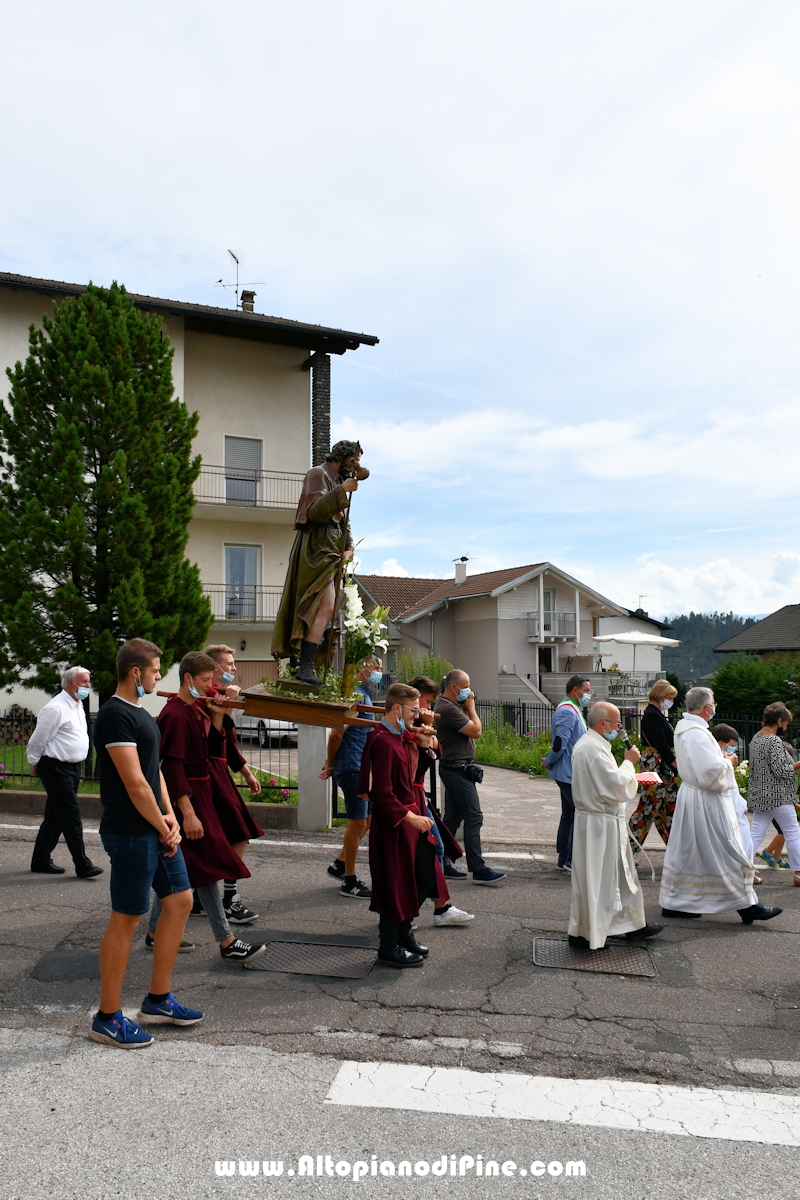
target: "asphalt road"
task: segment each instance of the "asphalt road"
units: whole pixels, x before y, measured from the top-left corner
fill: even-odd
[[[537,934],[564,933],[569,904],[569,880],[556,872],[551,848],[541,847],[541,858],[493,859],[510,873],[498,889],[456,884],[454,901],[477,915],[468,929],[433,929],[428,906],[416,935],[432,947],[424,969],[407,973],[374,967],[364,979],[337,979],[238,969],[221,962],[204,919],[188,924],[199,949],[177,961],[173,989],[181,999],[206,1011],[204,1024],[185,1030],[158,1030],[154,1048],[130,1053],[94,1045],[85,1036],[97,996],[96,951],[108,914],[107,875],[95,881],[32,876],[27,868],[36,823],[4,816],[0,825],[0,1058],[4,1061],[0,1197],[179,1198],[249,1194],[388,1195],[409,1187],[426,1194],[616,1197],[793,1197],[798,1150],[794,1147],[550,1121],[355,1107],[325,1101],[345,1059],[581,1080],[602,1078],[800,1097],[799,893],[786,873],[770,872],[760,893],[766,902],[784,904],[784,915],[767,925],[743,927],[735,915],[672,924],[651,946],[656,978],[596,975],[533,966],[530,943]],[[292,835],[253,849],[248,858],[254,876],[241,887],[245,901],[261,913],[252,935],[321,937],[374,945],[377,920],[364,903],[341,899],[325,870],[335,838]],[[516,1163],[584,1161],[587,1177],[427,1177],[304,1178],[286,1173],[301,1154],[329,1154],[332,1162],[428,1160],[450,1153]],[[138,938],[129,969],[124,1006],[134,1012],[147,988],[150,957]],[[282,1177],[240,1177],[238,1161],[283,1161]],[[644,882],[647,915],[657,917],[657,887]],[[215,1162],[236,1162],[236,1176],[217,1177]],[[503,845],[497,853],[532,854],[536,848]],[[89,834],[90,853],[105,862],[98,839]]]

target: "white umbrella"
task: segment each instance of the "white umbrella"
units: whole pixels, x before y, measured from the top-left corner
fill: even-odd
[[[664,648],[677,646],[681,644],[680,640],[668,638],[641,631],[634,630],[625,632],[595,636],[592,642],[615,642],[619,644],[630,645],[634,646],[633,659],[633,670],[635,671],[636,646],[641,645]]]

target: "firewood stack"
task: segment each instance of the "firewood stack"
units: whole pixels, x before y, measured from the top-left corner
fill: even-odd
[[[36,713],[18,704],[13,704],[0,719],[0,733],[4,745],[23,745],[27,743],[36,723]]]

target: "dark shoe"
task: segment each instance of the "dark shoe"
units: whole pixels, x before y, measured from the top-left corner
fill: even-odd
[[[572,869],[571,864],[564,863],[564,864],[557,864],[557,870],[561,872],[566,873],[571,875]]]
[[[34,873],[41,873],[59,875],[65,873],[65,868],[59,867],[50,859],[49,863],[37,864],[32,863],[30,870]]]
[[[419,955],[410,953],[406,950],[398,945],[391,950],[378,950],[378,961],[388,966],[395,968],[418,967],[422,966],[424,962],[424,958]]]
[[[333,879],[344,879],[345,865],[343,861],[337,859],[327,867],[327,872]]]
[[[81,871],[76,871],[77,878],[88,879],[96,877],[103,873],[103,868],[92,864],[89,867]]]
[[[305,683],[314,686],[321,686],[323,681],[316,674],[313,663],[303,663],[298,669],[294,677],[297,682]]]
[[[747,924],[751,923],[756,920],[768,920],[780,914],[783,910],[779,907],[770,907],[758,903],[742,910],[737,910],[743,922]]]
[[[221,956],[224,960],[242,964],[245,964],[263,953],[266,949],[266,944],[262,944],[258,946],[236,939],[225,948],[220,947]]]
[[[506,877],[505,873],[495,871],[488,867],[485,867],[473,873],[472,881],[474,884],[493,885]]]
[[[581,936],[572,935],[568,935],[568,943],[570,947],[577,949],[589,949],[590,945],[589,940]]]
[[[193,917],[200,917],[205,916],[205,911],[201,901],[200,900],[196,888],[193,891],[193,905],[189,915]]]
[[[371,889],[357,878],[354,883],[350,884],[343,882],[339,893],[342,897],[364,899],[371,899],[372,894]]]
[[[445,860],[443,869],[445,877],[451,879],[466,879],[468,876],[468,872],[463,872],[457,869],[449,860]]]
[[[417,942],[412,933],[409,932],[401,943],[402,948],[406,950],[413,955],[417,955],[426,958],[429,953],[429,948]]]
[[[671,918],[698,919],[703,915],[701,914],[685,912],[678,910],[673,910],[662,908],[661,913],[662,917]]]
[[[642,928],[634,931],[628,932],[624,935],[627,941],[635,943],[657,935],[663,931],[664,925],[657,924],[647,924]]]
[[[196,948],[195,944],[186,940],[182,940],[180,944],[178,952],[183,953],[193,952]],[[148,931],[145,937],[145,948],[153,951],[154,941],[153,935]]]
[[[228,922],[232,924],[243,925],[251,923],[257,919],[259,914],[247,909],[242,903],[238,893],[233,896],[231,903],[226,905],[223,901],[224,912]]]

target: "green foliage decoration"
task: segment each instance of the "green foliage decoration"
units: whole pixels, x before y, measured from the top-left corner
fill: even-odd
[[[162,670],[203,642],[212,620],[210,605],[202,590],[198,568],[185,558],[193,502],[192,484],[199,474],[200,459],[191,455],[198,420],[173,393],[171,343],[162,335],[160,316],[139,312],[123,287],[115,283],[107,290],[90,284],[84,293],[59,303],[40,329],[30,326],[28,359],[7,371],[11,384],[8,403],[0,415],[0,547],[4,564],[0,580],[0,686],[16,684],[54,690],[63,666],[78,663],[89,669],[102,703],[115,688],[114,660],[119,644],[135,635],[151,639],[163,649]]]
[[[800,655],[788,654],[775,654],[764,661],[752,655],[726,656],[725,660],[719,667],[709,685],[714,693],[717,710],[722,713],[760,716],[767,705],[775,701],[782,701],[790,705],[796,705],[798,675],[800,671]]]

